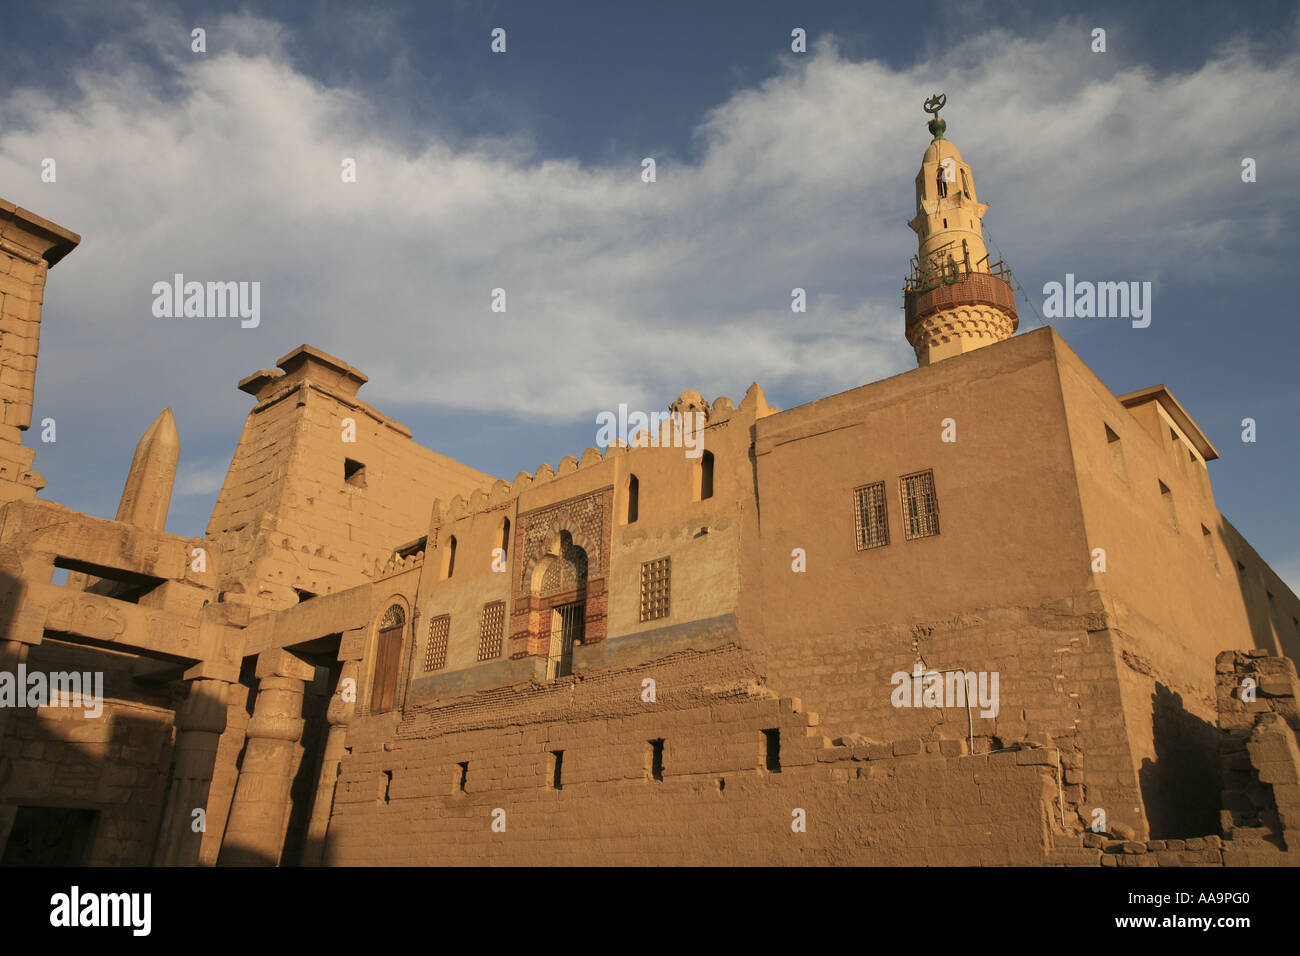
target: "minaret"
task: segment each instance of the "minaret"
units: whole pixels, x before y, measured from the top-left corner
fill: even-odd
[[[944,138],[947,123],[937,115],[947,100],[942,93],[927,100],[923,108],[934,116],[927,126],[932,136],[916,180],[916,216],[909,224],[919,239],[919,251],[905,285],[905,334],[916,353],[919,367],[1010,338],[1018,328],[1018,317],[1007,271],[1001,262],[991,263],[982,235],[982,218],[989,206],[978,201],[973,174],[955,146]]]

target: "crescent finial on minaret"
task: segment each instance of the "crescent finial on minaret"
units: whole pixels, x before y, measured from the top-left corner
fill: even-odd
[[[928,122],[927,127],[931,133],[934,140],[943,140],[947,122],[939,117],[939,112],[946,104],[946,94],[940,93],[932,96],[924,102],[923,109],[928,113],[932,114],[933,119]]]

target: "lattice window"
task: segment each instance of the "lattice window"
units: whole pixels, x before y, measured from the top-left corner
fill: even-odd
[[[665,557],[641,564],[641,587],[640,620],[646,622],[668,617],[670,613],[670,557]]]
[[[505,602],[499,601],[484,605],[481,613],[479,642],[477,660],[481,661],[492,660],[500,657],[502,651],[505,615]]]
[[[877,482],[855,490],[855,523],[858,551],[889,545],[888,523],[884,482]]]
[[[379,625],[379,630],[386,630],[403,626],[404,622],[404,612],[400,605],[394,604],[387,609]]]
[[[922,472],[902,477],[900,483],[906,538],[910,540],[939,534],[939,513],[935,491],[932,470]]]
[[[432,671],[442,669],[446,665],[450,623],[450,615],[441,615],[430,619],[424,662],[424,671]]]

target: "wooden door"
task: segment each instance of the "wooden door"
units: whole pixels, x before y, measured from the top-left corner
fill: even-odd
[[[402,645],[403,624],[400,624],[380,631],[377,638],[375,670],[371,701],[370,713],[374,714],[385,713],[392,710],[395,700]]]

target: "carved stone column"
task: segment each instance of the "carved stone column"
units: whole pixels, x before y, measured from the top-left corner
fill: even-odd
[[[348,661],[343,666],[337,687],[330,700],[327,711],[328,733],[322,758],[320,774],[316,787],[308,833],[307,846],[303,860],[304,865],[319,866],[323,863],[325,846],[341,762],[346,750],[348,726],[354,712],[359,679],[359,664],[355,661]]]
[[[195,829],[195,810],[203,810],[206,825],[206,809],[219,741],[226,724],[229,683],[221,680],[197,679],[191,682],[189,696],[176,714],[176,736],[171,783],[153,859],[153,865],[197,865],[204,831]]]
[[[245,751],[219,859],[219,865],[277,865],[282,851],[289,794],[304,725],[302,706],[306,682],[314,677],[314,667],[282,650],[260,653],[255,674],[260,681],[253,715],[248,725]]]
[[[23,642],[8,640],[0,640],[0,672],[7,672],[13,675],[16,682],[19,664],[26,663],[29,645]],[[0,707],[0,788],[8,783],[14,772],[12,761],[5,753],[5,737],[9,715],[15,708]],[[17,807],[0,807],[0,854],[2,854],[10,833]],[[18,688],[18,693],[25,693],[25,688]]]

